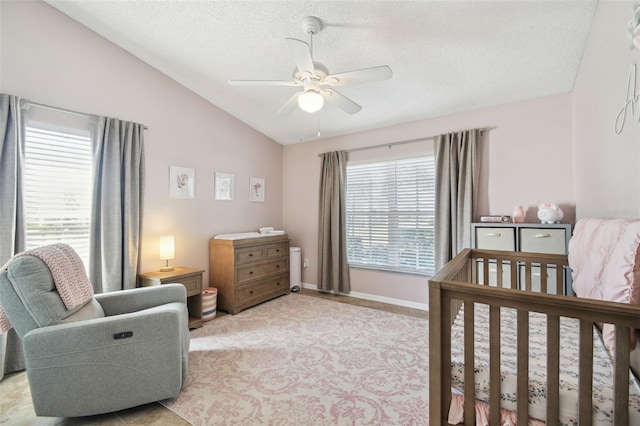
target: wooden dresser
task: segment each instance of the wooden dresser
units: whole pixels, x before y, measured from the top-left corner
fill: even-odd
[[[289,240],[287,235],[277,235],[252,238],[234,239],[220,239],[212,238],[209,242],[209,286],[218,289],[217,307],[232,314],[236,314],[242,310],[273,298],[289,293],[290,289],[289,280]]]

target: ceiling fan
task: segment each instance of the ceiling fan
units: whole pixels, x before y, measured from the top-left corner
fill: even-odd
[[[303,19],[303,28],[310,38],[310,43],[291,38],[286,39],[290,52],[296,67],[293,81],[261,80],[229,80],[227,84],[234,85],[298,86],[304,89],[294,94],[276,114],[281,116],[289,115],[298,107],[307,112],[311,113],[320,110],[326,102],[335,106],[350,114],[356,113],[362,109],[360,105],[331,88],[331,87],[373,81],[391,79],[392,71],[390,67],[386,65],[334,74],[329,74],[327,69],[312,59],[313,35],[318,33],[322,28],[322,23],[318,18],[310,16]]]

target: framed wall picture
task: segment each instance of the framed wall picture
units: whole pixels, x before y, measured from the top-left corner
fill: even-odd
[[[250,201],[255,202],[264,202],[265,196],[265,182],[264,178],[254,177],[250,177]]]
[[[231,201],[234,200],[234,176],[235,175],[217,172],[215,174],[215,200]]]
[[[170,166],[169,181],[169,194],[170,198],[195,199],[195,169],[175,166]]]

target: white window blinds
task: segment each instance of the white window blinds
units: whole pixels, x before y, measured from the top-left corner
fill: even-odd
[[[403,272],[425,275],[433,275],[435,269],[434,254],[435,171],[433,156],[409,159],[347,166],[347,191],[346,198],[348,262],[350,266]]]
[[[68,244],[74,248],[87,266],[89,258],[89,236],[91,211],[92,173],[92,150],[89,132],[83,132],[72,129],[67,130],[52,129],[47,125],[27,124],[25,152],[25,188],[27,249],[60,242]]]

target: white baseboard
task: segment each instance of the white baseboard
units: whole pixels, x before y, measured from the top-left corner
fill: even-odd
[[[343,294],[344,296],[373,301],[385,303],[393,305],[406,307],[426,311],[428,311],[428,304],[413,302],[404,300],[369,294],[366,293],[354,292],[353,291],[347,294]],[[302,287],[306,289],[318,291],[317,285],[313,284],[305,283],[301,283]]]

